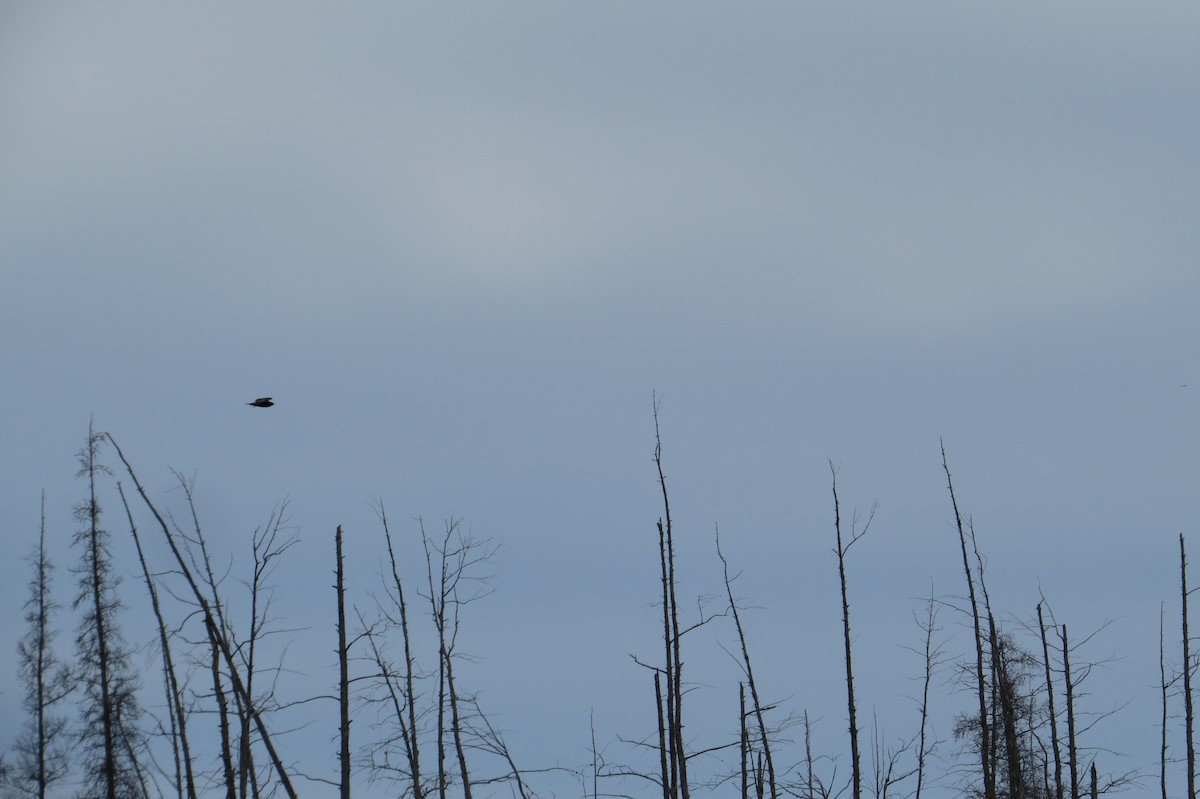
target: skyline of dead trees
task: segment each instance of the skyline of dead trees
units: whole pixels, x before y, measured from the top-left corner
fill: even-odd
[[[983,799],[1079,799],[1086,791],[1093,796],[1131,788],[1143,775],[1136,770],[1106,772],[1102,778],[1096,761],[1105,754],[1112,763],[1120,760],[1120,754],[1085,744],[1084,740],[1099,723],[1119,711],[1119,706],[1097,711],[1082,707],[1079,701],[1087,695],[1081,689],[1090,673],[1107,661],[1078,661],[1078,651],[1108,624],[1072,643],[1066,624],[1056,624],[1043,596],[1035,605],[1034,620],[1012,619],[1007,630],[992,606],[986,579],[986,558],[982,555],[973,519],[962,515],[943,443],[941,453],[967,589],[964,607],[958,608],[970,618],[974,644],[973,660],[960,665],[959,678],[969,686],[978,703],[978,712],[959,714],[953,734],[981,766],[962,785],[968,792]],[[1023,645],[1016,633],[1023,630],[1034,641]],[[1061,694],[1062,708],[1055,702]]]
[[[984,557],[972,518],[962,514],[944,443],[941,452],[965,594],[939,597],[932,585],[922,613],[913,613],[919,638],[915,713],[900,736],[887,733],[870,701],[869,731],[861,728],[863,697],[855,672],[850,550],[869,532],[876,513],[844,515],[836,467],[829,463],[846,714],[842,735],[818,739],[808,708],[784,712],[790,686],[765,684],[756,672],[745,614],[755,608],[734,591],[738,577],[713,527],[720,593],[687,600],[680,595],[679,533],[673,519],[656,397],[653,458],[663,507],[657,524],[659,661],[632,660],[649,673],[651,732],[598,745],[593,717],[589,765],[522,765],[458,668],[476,659],[463,650],[465,612],[491,593],[491,564],[498,547],[452,518],[436,536],[417,518],[415,553],[398,545],[381,501],[376,508],[387,558],[365,605],[351,602],[345,563],[343,526],[332,532],[335,601],[328,620],[292,627],[275,611],[273,574],[297,540],[283,501],[251,536],[248,553],[213,553],[201,525],[192,480],[173,472],[186,511],[182,520],[158,509],[114,438],[91,429],[79,459],[87,497],[77,508],[77,667],[67,668],[53,650],[60,608],[53,598],[43,509],[19,653],[28,723],[0,766],[0,797],[56,797],[67,784],[81,799],[193,799],[220,794],[227,799],[293,799],[322,784],[351,799],[356,779],[417,799],[475,798],[479,790],[533,799],[540,774],[574,774],[585,797],[653,795],[681,799],[736,790],[742,798],[919,799],[934,787],[984,799],[1075,799],[1127,789],[1145,775],[1120,768],[1117,755],[1104,749],[1095,729],[1120,706],[1097,707],[1085,689],[1089,674],[1106,661],[1088,659],[1087,646],[1098,631],[1074,639],[1040,596],[1028,617],[1002,616],[991,603]],[[99,478],[114,478],[156,627],[149,643],[158,659],[160,699],[147,701],[124,638],[109,534],[100,523]],[[1180,534],[1181,664],[1173,669],[1160,625],[1161,795],[1167,799],[1169,776],[1182,762],[1188,799],[1195,799],[1195,751],[1186,549]],[[690,635],[707,628],[737,667],[729,727],[690,730],[684,705],[695,692],[717,688],[684,678]],[[288,662],[288,639],[326,630],[337,662],[337,688],[327,694],[284,696],[280,686],[296,668]],[[334,754],[326,764],[301,761],[287,751],[292,732],[325,716]],[[970,652],[953,656],[943,630],[945,613],[956,614],[970,631]],[[1186,749],[1176,757],[1168,747],[1173,702],[1181,704]],[[931,720],[954,710],[953,749],[947,754]],[[970,695],[971,712],[938,694],[937,681]],[[118,479],[99,459],[107,444],[124,470]],[[156,542],[151,548],[138,519],[149,520]],[[169,562],[153,563],[163,546]],[[82,759],[65,754],[76,745]]]

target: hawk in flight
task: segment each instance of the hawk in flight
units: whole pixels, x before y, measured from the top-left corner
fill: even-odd
[[[268,408],[274,405],[273,401],[271,397],[261,397],[247,404],[254,407],[264,408]]]

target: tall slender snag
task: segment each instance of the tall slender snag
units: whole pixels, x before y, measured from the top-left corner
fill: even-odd
[[[218,709],[218,719],[222,772],[227,799],[237,799],[236,777],[233,763],[228,703],[222,681],[220,648],[216,640],[220,633],[210,624],[208,631],[210,643],[210,669],[213,686],[213,693]]]
[[[28,716],[24,728],[14,746],[15,761],[11,774],[1,774],[20,795],[45,799],[50,788],[68,775],[70,766],[67,719],[57,713],[57,707],[74,691],[71,671],[56,655],[52,644],[58,632],[53,627],[53,616],[58,607],[51,596],[51,576],[53,568],[46,551],[45,491],[42,495],[38,547],[29,559],[33,569],[33,577],[29,584],[30,596],[25,605],[24,621],[30,626],[18,644],[19,675],[24,688],[24,705]]]
[[[996,791],[994,771],[992,767],[992,747],[989,722],[986,674],[984,664],[984,645],[979,608],[967,547],[967,538],[962,516],[959,510],[943,441],[941,445],[942,463],[946,476],[959,539],[973,623],[977,693],[979,709],[980,744],[980,757],[984,789],[984,799],[996,799]]]
[[[924,784],[927,759],[930,753],[930,746],[927,740],[927,734],[929,710],[929,696],[936,663],[941,651],[941,647],[935,648],[933,642],[934,634],[937,629],[937,607],[932,585],[927,607],[927,616],[921,626],[925,633],[924,650],[924,669],[922,687],[922,696],[920,704],[920,722],[918,736],[916,779],[914,799],[921,799]]]
[[[464,799],[472,799],[472,785],[469,773],[464,740],[464,721],[460,713],[460,698],[454,679],[452,652],[447,651],[446,656],[446,684],[451,713],[451,728],[462,784]],[[457,632],[457,620],[458,606],[455,605],[455,629]]]
[[[163,660],[164,680],[175,770],[176,793],[180,799],[185,795],[190,799],[197,799],[193,762],[187,730],[188,715],[183,703],[183,696],[171,650],[171,640],[162,611],[156,584],[147,562],[130,506],[120,481],[117,486],[127,517],[159,632],[159,644]]]
[[[1185,542],[1184,537],[1181,533],[1179,537],[1180,550],[1183,668],[1183,689],[1185,709],[1186,759],[1188,799],[1196,799],[1195,778],[1196,774],[1195,757],[1193,696],[1191,682],[1193,669],[1188,622],[1188,597]]]
[[[417,732],[415,679],[415,670],[403,583],[399,573],[396,555],[384,507],[380,502],[378,512],[384,531],[395,594],[394,601],[397,606],[404,649],[405,671],[403,677],[403,701],[407,714],[406,724],[403,713],[397,706],[397,717],[400,722],[410,774],[414,799],[424,799],[425,793],[421,778],[419,743]],[[394,702],[396,694],[392,691]]]
[[[682,675],[681,636],[676,588],[673,526],[668,492],[663,465],[662,447],[657,398],[653,399],[653,413],[655,429],[655,449],[654,456],[664,507],[664,517],[658,521],[659,542],[663,587],[663,612],[666,688],[666,712],[669,773],[663,774],[664,784],[671,786],[665,792],[666,796],[690,799],[690,789],[687,774],[687,757],[684,746],[682,712]]]
[[[667,723],[664,713],[664,702],[661,681],[662,673],[656,670],[653,675],[656,701],[658,734],[661,772],[662,776],[661,783],[664,799],[670,799],[673,795],[673,783],[668,782],[668,748]]]
[[[38,550],[35,562],[34,594],[30,601],[31,607],[26,619],[33,623],[31,639],[27,647],[22,641],[21,653],[33,668],[25,670],[31,684],[32,710],[34,714],[32,742],[33,780],[39,799],[45,799],[48,787],[58,777],[66,774],[65,762],[51,767],[49,761],[49,747],[55,736],[50,733],[56,725],[47,718],[47,711],[55,698],[65,698],[69,686],[63,686],[56,692],[51,684],[53,678],[47,671],[53,664],[49,647],[52,636],[49,627],[49,615],[52,604],[49,595],[49,567],[45,545],[45,495],[42,491]],[[58,725],[59,732],[65,727]]]
[[[428,537],[422,523],[421,527],[422,541],[425,551],[429,597],[432,608],[432,614],[438,638],[438,694],[436,735],[437,757],[437,784],[439,799],[446,799],[448,784],[448,776],[446,766],[445,724],[446,702],[446,658],[447,636],[445,614],[446,561],[443,553],[439,583],[439,589],[435,594],[432,554]]]
[[[1067,627],[1064,623],[1060,629],[1060,638],[1062,646],[1064,679],[1065,683],[1065,696],[1068,731],[1068,755],[1070,774],[1070,794],[1073,799],[1078,799],[1080,786],[1080,777],[1078,771],[1078,751],[1076,741],[1076,723],[1074,705],[1074,682],[1070,662],[1070,648]]]
[[[592,795],[591,799],[599,799],[598,793],[600,757],[598,751],[596,741],[594,718],[594,707],[589,711],[589,726],[591,746],[592,762]]]
[[[1038,603],[1037,608],[1039,630],[1043,651],[1043,662],[1044,666],[1051,737],[1050,745],[1054,762],[1054,786],[1056,799],[1063,799],[1063,772],[1056,713],[1048,638],[1043,615],[1042,604]]]
[[[846,680],[849,734],[851,750],[852,786],[852,799],[862,799],[862,782],[858,724],[854,688],[850,621],[845,561],[846,554],[851,546],[865,534],[870,524],[870,518],[861,531],[855,530],[853,524],[848,540],[844,540],[835,466],[830,460],[831,479],[835,516],[836,547],[835,552],[837,557],[842,609],[843,635]]]
[[[348,666],[349,658],[346,629],[343,544],[343,533],[342,526],[338,524],[335,535],[336,564],[337,623],[339,674],[339,709],[340,715],[339,732],[340,748],[339,755],[340,777],[340,799],[350,799],[351,791],[350,785],[351,767],[349,695],[349,675]]]
[[[659,543],[662,589],[664,664],[662,674],[666,679],[665,701],[656,673],[656,688],[659,698],[659,713],[663,736],[662,752],[665,763],[662,775],[665,796],[672,799],[678,796],[678,759],[675,745],[676,693],[674,686],[675,673],[673,655],[671,623],[672,608],[671,601],[669,561],[667,531],[661,518],[657,524]]]
[[[1167,730],[1168,722],[1168,698],[1169,684],[1166,673],[1165,656],[1164,615],[1164,605],[1160,604],[1160,622],[1159,661],[1161,696],[1161,718],[1160,729],[1161,733],[1160,752],[1160,786],[1162,799],[1168,799],[1167,780],[1168,740]]]
[[[744,695],[745,687],[749,686],[752,702],[752,711],[755,717],[766,768],[767,784],[769,788],[771,799],[777,799],[776,774],[770,743],[764,718],[764,710],[759,697],[745,634],[738,607],[732,592],[732,580],[729,574],[728,562],[720,549],[719,528],[715,533],[716,550],[723,567],[723,578],[729,605],[739,640],[743,669],[746,676],[746,683],[740,689]],[[743,708],[743,729],[745,725],[745,712]]]
[[[745,696],[745,683],[739,683],[739,727],[740,735],[739,742],[740,759],[741,799],[748,799],[748,769],[749,737],[747,723],[747,716]]]

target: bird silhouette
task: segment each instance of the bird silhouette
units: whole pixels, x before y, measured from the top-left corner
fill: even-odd
[[[274,404],[271,397],[261,397],[247,404],[254,407],[265,408],[272,407]]]

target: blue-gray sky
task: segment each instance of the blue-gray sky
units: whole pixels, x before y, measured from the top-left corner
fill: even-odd
[[[476,535],[501,541],[494,594],[467,615],[464,646],[479,659],[465,674],[528,767],[589,763],[589,711],[612,761],[629,754],[617,740],[653,730],[647,676],[627,655],[655,655],[657,489],[650,395],[661,397],[664,444],[688,597],[720,590],[713,526],[741,577],[765,694],[819,718],[817,748],[846,762],[828,458],[839,464],[843,501],[864,511],[879,502],[872,533],[853,551],[850,576],[863,713],[875,706],[890,735],[910,730],[919,596],[962,592],[938,440],[945,438],[964,508],[974,517],[996,604],[1009,616],[1029,617],[1042,590],[1060,620],[1083,632],[1113,621],[1086,654],[1118,658],[1092,676],[1092,710],[1129,704],[1087,741],[1130,756],[1109,769],[1156,768],[1159,605],[1176,625],[1176,535],[1195,531],[1200,397],[1197,255],[1199,10],[1189,3],[919,3],[721,3],[214,5],[4,3],[0,13],[0,525],[11,554],[0,567],[0,735],[7,744],[19,721],[15,650],[43,488],[59,589],[69,599],[71,508],[85,488],[72,478],[89,419],[118,438],[164,506],[178,503],[168,466],[196,476],[199,507],[214,545],[243,560],[251,532],[285,496],[301,542],[277,572],[281,602],[311,628],[291,636],[304,664],[294,694],[324,690],[333,675],[331,531],[346,525],[356,601],[367,607],[382,548],[372,503],[382,498],[398,532],[460,516]],[[700,744],[720,739],[736,713],[736,669],[715,643],[734,644],[732,630],[715,626],[687,663],[700,688],[692,730]],[[289,745],[313,772],[331,778],[334,707],[315,707]],[[127,561],[128,638],[147,641],[142,592]],[[943,738],[965,698],[945,687],[932,713]],[[945,617],[949,651],[967,652],[960,624]],[[126,526],[112,501],[106,518],[125,553]],[[546,775],[543,791],[574,796],[570,781]],[[264,412],[243,403],[269,393],[279,405]]]

